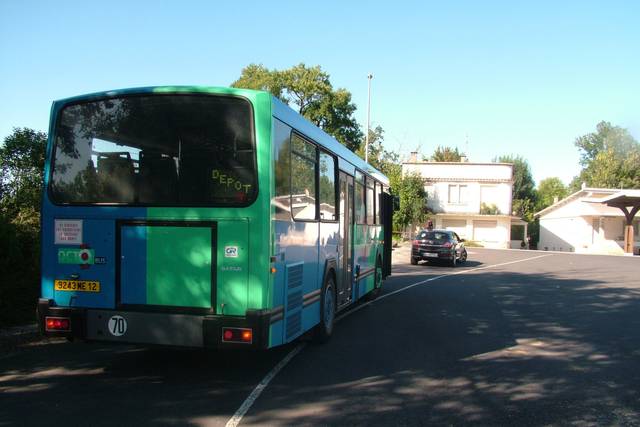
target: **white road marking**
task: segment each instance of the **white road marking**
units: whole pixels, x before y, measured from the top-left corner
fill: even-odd
[[[268,385],[279,372],[282,369],[305,347],[305,343],[301,342],[295,347],[270,371],[254,389],[231,418],[226,424],[226,427],[236,427],[241,421],[243,417],[247,412],[256,400]]]
[[[456,271],[452,273],[437,276],[415,283],[389,293],[379,296],[376,300],[364,303],[352,309],[338,317],[335,321],[338,321],[366,307],[383,299],[420,285],[440,279],[448,276],[457,275],[468,273],[491,268],[513,264],[551,256],[551,254],[547,254],[534,257],[517,260],[503,263]]]
[[[237,427],[246,413],[264,390],[277,374],[305,347],[305,343],[301,342],[295,347],[265,376],[246,399],[232,417],[226,424],[226,427]],[[376,300],[364,303],[347,312],[336,318],[337,322],[359,310],[383,299],[420,285],[440,279],[449,276],[463,274],[476,271],[528,261],[550,256],[552,254],[547,254],[534,257],[497,264],[463,270],[459,270],[455,272],[434,277],[418,282],[412,284],[392,292],[379,296]]]

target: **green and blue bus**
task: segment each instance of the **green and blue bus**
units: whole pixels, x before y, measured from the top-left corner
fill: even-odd
[[[153,87],[95,93],[54,102],[52,106],[42,207],[42,273],[38,317],[43,334],[83,340],[216,348],[239,347],[268,348],[287,343],[308,332],[321,341],[331,336],[336,314],[365,297],[375,297],[391,268],[391,226],[392,206],[388,178],[267,92],[218,87]]]

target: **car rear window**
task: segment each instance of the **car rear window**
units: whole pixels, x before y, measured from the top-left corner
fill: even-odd
[[[418,240],[431,240],[439,242],[442,241],[442,242],[450,240],[450,237],[448,233],[440,232],[426,231],[422,231],[424,232],[420,232],[418,236]]]

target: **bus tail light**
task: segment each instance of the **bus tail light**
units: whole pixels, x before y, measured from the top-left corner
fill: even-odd
[[[234,343],[251,344],[252,342],[252,329],[244,328],[238,328],[222,327],[222,342]]]
[[[70,319],[61,317],[45,317],[45,325],[47,331],[70,331]]]

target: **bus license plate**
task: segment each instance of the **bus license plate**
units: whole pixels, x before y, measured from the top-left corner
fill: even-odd
[[[92,292],[100,292],[100,283],[97,281],[90,281],[68,280],[55,280],[54,287],[56,291],[69,291]]]

